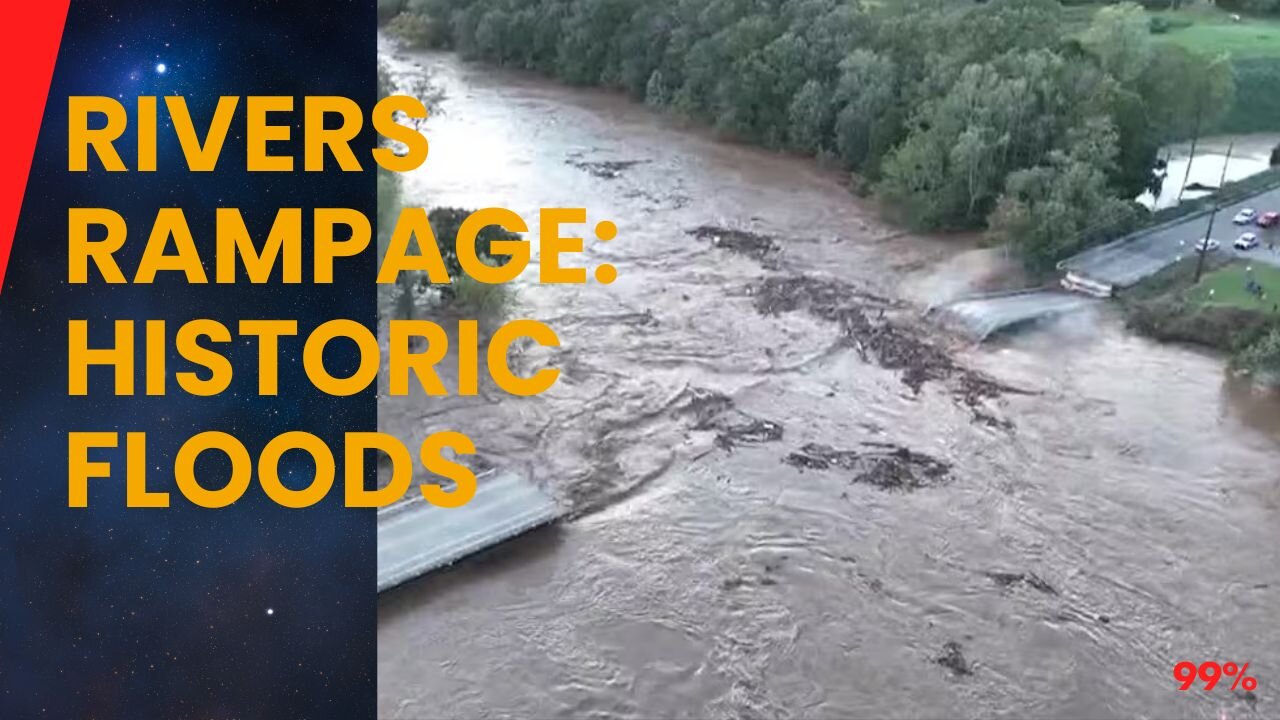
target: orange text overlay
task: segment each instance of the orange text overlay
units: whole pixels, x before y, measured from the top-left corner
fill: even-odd
[[[268,231],[254,238],[238,208],[217,208],[213,228],[192,228],[182,208],[159,208],[145,232],[132,231],[123,216],[107,207],[68,208],[68,284],[149,284],[173,276],[188,284],[333,284],[343,261],[378,252],[376,283],[408,285],[406,275],[437,285],[452,284],[447,258],[467,277],[486,285],[512,282],[537,258],[537,283],[580,284],[588,282],[587,269],[565,260],[584,251],[584,239],[565,227],[587,222],[586,208],[542,208],[538,215],[536,242],[524,239],[531,228],[519,214],[496,206],[475,210],[460,224],[453,247],[441,248],[423,207],[400,208],[379,249],[370,218],[351,208],[279,208]],[[276,396],[299,388],[280,387],[281,362],[301,362],[308,385],[331,396],[351,396],[374,389],[394,396],[419,391],[428,397],[478,394],[483,373],[503,392],[526,397],[547,391],[560,375],[549,366],[518,375],[507,361],[514,343],[559,347],[555,331],[531,318],[508,321],[482,339],[478,321],[462,319],[452,331],[427,320],[389,320],[386,350],[373,330],[351,319],[331,319],[304,333],[294,319],[246,319],[229,322],[199,317],[178,323],[157,320],[69,320],[67,395],[82,396],[108,391],[117,396],[214,395],[227,391],[240,373],[253,372],[259,396]],[[193,118],[184,97],[139,97],[130,104],[104,96],[72,96],[68,104],[68,168],[70,172],[146,173],[176,159],[158,157],[160,127],[176,135],[186,171],[205,174],[218,168],[228,136],[244,136],[243,168],[251,172],[359,172],[365,169],[351,144],[365,127],[365,113],[358,103],[343,97],[222,96],[208,120]],[[426,501],[453,508],[469,501],[476,487],[473,471],[449,457],[476,453],[472,439],[453,429],[432,434],[413,453],[403,441],[377,432],[347,432],[342,452],[335,452],[316,435],[297,430],[276,435],[255,458],[235,436],[211,429],[187,440],[174,460],[171,479],[182,496],[199,507],[220,508],[241,499],[255,477],[267,497],[289,508],[309,507],[327,496],[337,480],[340,457],[345,503],[357,507],[384,506],[405,495],[419,465],[431,478],[418,484]],[[149,485],[146,432],[68,432],[68,505],[87,507],[90,480],[121,480],[128,507],[169,507],[170,493]],[[393,95],[373,105],[367,121],[385,142],[371,150],[371,160],[384,171],[401,174],[419,168],[428,159],[429,143],[418,128],[428,111],[416,98]],[[282,484],[278,465],[285,452],[308,453],[316,472],[305,489]],[[359,357],[355,370],[335,375],[325,363],[326,348],[337,342],[351,345]],[[255,368],[234,368],[226,351],[234,342],[257,343]],[[380,453],[391,480],[378,489],[367,489],[365,460]],[[224,478],[196,478],[197,459],[218,456],[231,468]],[[485,258],[479,255],[476,240],[482,230],[495,226],[520,235],[489,242]],[[612,240],[617,227],[605,220],[594,227],[597,238]],[[595,279],[607,285],[617,276],[612,266],[601,265]],[[437,371],[449,356],[453,385],[447,388]],[[281,143],[298,139],[301,134],[299,158],[281,150]],[[115,144],[127,138],[133,151],[125,158]],[[141,252],[125,251],[131,243],[142,243]],[[386,386],[378,389],[379,372],[385,372]]]

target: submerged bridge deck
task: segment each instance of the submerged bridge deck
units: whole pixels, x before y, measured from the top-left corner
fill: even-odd
[[[977,341],[982,341],[997,332],[1083,310],[1096,305],[1099,301],[1095,298],[1053,289],[1038,289],[964,297],[930,308],[927,315],[962,332]]]
[[[442,508],[431,505],[418,497],[379,510],[377,518],[377,589],[379,593],[554,520],[561,514],[556,502],[530,481],[514,473],[506,472],[478,477],[476,493],[470,502],[460,508]]]

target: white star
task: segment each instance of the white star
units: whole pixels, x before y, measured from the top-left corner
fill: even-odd
[[[167,69],[165,63],[158,63],[155,67],[156,72],[159,74],[164,74]]]
[[[274,614],[274,609],[269,607],[266,610],[266,615],[271,616],[275,615]]]

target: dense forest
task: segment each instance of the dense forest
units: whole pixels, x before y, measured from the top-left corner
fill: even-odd
[[[1149,19],[1139,6],[1127,3],[1101,7],[1086,28],[1071,25],[1056,0],[993,0],[983,3],[930,0],[900,0],[874,5],[845,0],[383,0],[380,11],[393,30],[411,42],[458,50],[463,56],[549,74],[568,83],[615,87],[638,99],[706,122],[740,140],[816,156],[849,169],[857,187],[874,190],[896,218],[920,230],[986,228],[993,238],[1016,246],[1031,268],[1043,269],[1082,246],[1115,236],[1141,221],[1142,209],[1129,201],[1150,184],[1159,145],[1213,126],[1231,104],[1235,88],[1230,64],[1152,38]]]

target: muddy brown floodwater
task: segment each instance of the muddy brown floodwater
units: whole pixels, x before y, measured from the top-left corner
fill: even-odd
[[[1280,716],[1280,401],[1231,378],[1218,358],[1133,337],[1108,312],[975,348],[947,338],[917,320],[926,296],[967,283],[964,243],[904,235],[886,224],[813,163],[716,141],[617,96],[462,63],[453,55],[409,53],[382,46],[402,82],[426,70],[447,93],[442,113],[429,121],[430,160],[405,180],[408,200],[429,206],[510,206],[533,224],[539,207],[581,206],[621,228],[616,241],[587,243],[586,265],[610,262],[620,270],[613,286],[518,286],[515,315],[548,321],[563,340],[555,352],[534,347],[518,356],[527,367],[551,364],[564,371],[557,385],[539,397],[383,398],[379,424],[411,441],[449,427],[475,438],[484,463],[519,469],[562,499],[570,518],[384,595],[378,608],[379,717],[858,717],[1259,718]],[[1170,669],[1183,660],[1250,661],[1258,692],[1177,692]]]

